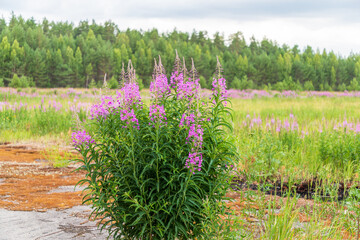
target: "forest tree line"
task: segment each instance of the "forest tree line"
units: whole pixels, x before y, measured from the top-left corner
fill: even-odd
[[[122,63],[127,63],[131,59],[139,79],[145,87],[149,86],[153,70],[154,58],[160,55],[166,70],[171,73],[175,57],[175,49],[186,60],[189,67],[193,58],[198,72],[202,87],[210,88],[217,55],[223,65],[224,73],[229,87],[237,89],[304,90],[338,91],[351,90],[360,90],[360,54],[352,54],[347,57],[338,56],[332,52],[314,50],[309,46],[302,50],[296,45],[291,47],[286,45],[280,46],[275,42],[265,38],[259,41],[252,37],[247,43],[241,32],[234,33],[226,40],[219,32],[209,37],[206,31],[194,31],[190,33],[175,30],[165,33],[160,33],[155,29],[146,31],[129,29],[125,30],[120,30],[119,26],[110,21],[98,25],[95,21],[81,21],[76,26],[72,23],[66,22],[51,22],[45,19],[38,23],[32,18],[27,20],[13,14],[10,20],[0,19],[0,85],[19,87],[28,85],[39,87],[87,87],[102,86],[105,74],[112,87],[116,87],[122,68]]]

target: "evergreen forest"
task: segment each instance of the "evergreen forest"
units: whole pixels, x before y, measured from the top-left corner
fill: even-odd
[[[46,19],[38,22],[32,18],[28,19],[13,14],[10,19],[0,18],[0,86],[21,87],[35,86],[43,88],[66,87],[101,87],[104,81],[105,75],[110,88],[116,88],[121,74],[123,64],[131,60],[136,70],[138,81],[145,87],[149,87],[152,76],[154,58],[160,55],[169,75],[175,58],[176,50],[180,57],[185,59],[187,66],[190,67],[192,58],[198,71],[201,85],[205,88],[211,88],[212,77],[216,64],[217,55],[222,63],[228,87],[236,89],[297,90],[340,91],[353,91],[360,90],[360,55],[353,53],[346,57],[340,56],[331,51],[314,49],[309,46],[302,50],[297,46],[279,45],[274,41],[267,39],[258,40],[253,37],[247,42],[240,31],[233,34],[226,38],[219,32],[211,36],[205,31],[182,32],[175,29],[171,32],[161,33],[156,29],[146,30],[123,29],[111,21],[99,24],[94,21],[82,21],[77,24],[65,21],[61,22],[52,22]]]

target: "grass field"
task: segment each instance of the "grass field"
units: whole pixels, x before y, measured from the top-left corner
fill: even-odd
[[[360,177],[359,161],[360,155],[360,98],[358,93],[316,93],[274,92],[254,91],[250,92],[230,91],[233,115],[234,136],[230,136],[238,150],[240,158],[234,169],[234,175],[239,183],[234,188],[239,187],[237,194],[241,201],[230,204],[235,212],[238,225],[233,225],[232,231],[238,231],[244,238],[283,239],[335,239],[356,238],[359,231],[360,206],[357,204],[360,199],[358,184]],[[49,146],[62,146],[71,145],[71,132],[76,126],[73,116],[78,115],[81,122],[88,118],[91,105],[97,101],[104,92],[100,90],[70,89],[18,89],[0,88],[0,142],[43,144]],[[146,102],[149,97],[148,90],[142,90],[142,96]],[[269,193],[283,195],[279,197],[268,195]],[[108,90],[107,95],[116,93]]]

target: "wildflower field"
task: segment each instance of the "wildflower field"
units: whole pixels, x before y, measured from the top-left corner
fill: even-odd
[[[360,175],[359,163],[360,153],[360,92],[302,92],[286,91],[282,92],[253,90],[243,91],[230,89],[227,93],[229,97],[228,107],[232,108],[232,118],[228,119],[234,129],[233,135],[228,137],[235,146],[240,158],[230,168],[229,179],[233,180],[232,189],[227,195],[236,199],[228,204],[232,208],[231,221],[237,222],[229,230],[244,238],[285,239],[347,239],[356,238],[359,231],[359,207],[357,203],[360,197],[358,186]],[[71,133],[86,119],[93,118],[91,109],[92,105],[100,102],[103,96],[116,96],[116,90],[100,89],[38,89],[34,88],[22,89],[0,88],[0,142],[4,142],[67,146],[72,144]],[[140,92],[144,105],[151,105],[151,95],[148,89],[144,89]],[[212,93],[208,90],[202,90],[201,95],[207,99]],[[226,239],[226,231],[222,229],[216,233]],[[154,117],[156,112],[162,110],[153,108]],[[220,226],[214,224],[211,228],[215,229]],[[166,119],[159,119],[161,123]]]

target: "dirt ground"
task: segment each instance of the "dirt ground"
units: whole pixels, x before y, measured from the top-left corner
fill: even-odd
[[[84,173],[80,172],[74,172],[77,166],[73,165],[61,168],[54,168],[51,163],[45,159],[44,150],[28,146],[0,145],[0,240],[15,239],[106,239],[106,232],[100,233],[95,222],[88,220],[91,208],[87,206],[81,206],[82,194],[82,187],[75,188],[75,184],[83,177]]]

